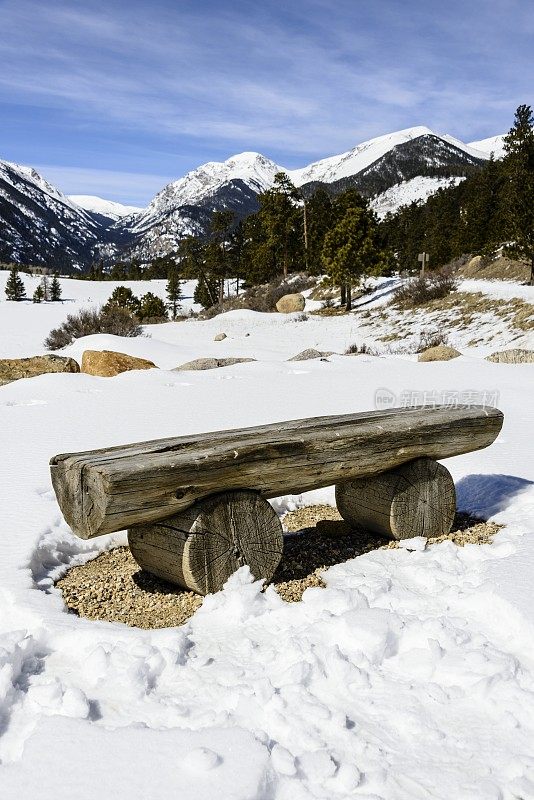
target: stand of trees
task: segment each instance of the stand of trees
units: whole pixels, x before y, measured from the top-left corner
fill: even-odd
[[[433,267],[443,265],[456,258],[468,253],[489,254],[503,243],[507,242],[510,255],[527,260],[531,266],[531,283],[534,283],[534,117],[530,106],[522,105],[517,109],[513,125],[505,139],[505,158],[496,162],[492,157],[481,170],[455,187],[440,190],[422,205],[414,203],[387,217],[382,225],[386,244],[394,251],[400,268],[416,268],[418,253],[424,251],[431,253]]]

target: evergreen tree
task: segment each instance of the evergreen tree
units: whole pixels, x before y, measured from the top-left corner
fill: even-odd
[[[285,279],[291,269],[298,268],[303,261],[302,215],[298,207],[299,193],[285,173],[281,172],[275,175],[273,187],[260,196],[260,218],[266,234],[266,243],[271,252],[273,261],[279,273],[280,267]]]
[[[230,209],[214,211],[212,218],[210,229],[212,243],[217,246],[211,250],[212,266],[212,272],[218,275],[219,279],[219,303],[223,302],[224,298],[224,290],[225,280],[228,276],[227,238],[229,238],[231,229],[234,223],[235,215]]]
[[[163,300],[155,295],[151,292],[148,292],[141,297],[137,315],[142,321],[167,319],[167,314],[165,304]]]
[[[57,274],[55,274],[52,280],[50,288],[50,299],[55,302],[59,301],[61,300],[62,292],[61,286]]]
[[[325,237],[322,256],[325,269],[334,284],[346,287],[346,307],[348,311],[352,308],[351,288],[354,283],[359,282],[365,275],[380,274],[388,264],[388,255],[380,246],[378,236],[378,226],[374,213],[359,203],[355,206],[347,206],[343,215]]]
[[[306,211],[308,254],[307,262],[308,271],[312,274],[320,274],[323,268],[321,256],[325,237],[333,222],[333,206],[332,199],[328,192],[322,188],[318,188],[306,201]]]
[[[168,279],[166,287],[166,294],[169,302],[168,305],[171,311],[173,320],[175,320],[177,315],[177,311],[180,306],[180,301],[183,297],[181,289],[179,273],[175,265],[168,271]]]
[[[514,241],[513,249],[516,254],[530,262],[531,270],[530,283],[534,286],[534,119],[532,108],[527,105],[520,105],[516,112],[513,126],[505,138],[505,167],[508,179],[508,221],[510,233]]]
[[[139,311],[140,302],[129,287],[121,286],[117,286],[113,291],[103,309],[107,309],[113,306],[116,306],[127,309],[132,314],[137,315]]]
[[[202,271],[199,276],[198,282],[194,292],[194,302],[200,304],[205,308],[209,308],[216,304],[218,299],[218,292],[219,282],[216,277],[206,272]]]
[[[36,288],[33,294],[32,299],[34,303],[41,303],[44,297],[43,289],[41,284],[39,284]]]
[[[17,267],[14,266],[10,269],[10,273],[6,283],[5,293],[8,300],[19,301],[26,299],[26,294],[24,284],[19,274]]]

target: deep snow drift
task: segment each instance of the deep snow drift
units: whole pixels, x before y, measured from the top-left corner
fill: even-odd
[[[0,407],[3,450],[0,484],[0,786],[2,800],[38,796],[43,800],[94,800],[95,796],[135,799],[179,797],[183,800],[301,800],[319,798],[505,800],[534,798],[534,615],[531,592],[534,563],[534,474],[532,459],[534,365],[503,365],[484,361],[482,346],[451,362],[419,364],[413,356],[332,356],[329,361],[287,362],[287,358],[308,347],[342,352],[349,344],[369,339],[370,322],[356,314],[332,319],[240,311],[203,322],[193,320],[147,327],[147,336],[136,340],[94,335],[64,351],[78,359],[85,348],[115,349],[152,359],[161,369],[127,373],[110,379],[79,375],[45,375],[0,387]],[[263,593],[244,567],[181,628],[145,632],[113,623],[91,622],[68,615],[53,581],[70,566],[126,540],[121,533],[84,543],[73,536],[62,519],[50,483],[48,460],[54,454],[146,439],[374,408],[376,389],[388,389],[399,403],[411,393],[437,402],[447,393],[461,399],[488,391],[506,415],[503,432],[491,449],[446,460],[457,486],[459,508],[490,516],[506,526],[491,545],[457,547],[449,542],[428,549],[377,551],[329,569],[323,576],[328,588],[307,590],[301,603],[285,604],[271,588]],[[73,302],[38,306],[0,301],[0,357],[43,353],[42,339],[70,310],[106,300],[114,285],[64,280],[62,293]],[[204,372],[171,372],[172,368],[195,357],[252,355],[258,362]],[[303,497],[280,498],[272,504],[280,511],[317,499],[334,502],[331,488]],[[389,282],[381,282],[365,308],[375,308],[388,297]],[[153,282],[133,291],[164,291],[164,282]],[[506,289],[532,301],[534,289]],[[214,343],[214,335],[224,330],[229,338]],[[509,345],[511,337],[502,331],[500,345]],[[534,346],[526,334],[521,346]]]

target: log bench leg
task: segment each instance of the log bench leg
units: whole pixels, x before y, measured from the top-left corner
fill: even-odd
[[[128,532],[128,541],[133,557],[142,568],[165,580],[203,595],[219,591],[230,576],[240,567],[248,564],[255,578],[270,580],[281,558],[283,546],[282,525],[270,504],[255,491],[239,490],[213,495],[199,501],[180,513],[160,521],[132,527]]]
[[[435,537],[449,533],[453,523],[456,506],[455,488],[451,475],[444,466],[430,458],[419,458],[386,472],[337,484],[336,489],[336,500],[339,512],[346,522],[398,540],[416,536]]]

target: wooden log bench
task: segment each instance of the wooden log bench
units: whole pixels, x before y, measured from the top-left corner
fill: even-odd
[[[202,594],[219,590],[234,571],[247,563],[256,578],[271,579],[283,553],[282,525],[267,499],[285,494],[294,494],[335,484],[338,509],[347,522],[396,539],[447,534],[451,529],[455,511],[455,488],[449,472],[437,460],[488,447],[502,428],[503,414],[495,408],[469,407],[421,407],[313,418],[219,432],[150,441],[78,453],[60,454],[51,459],[51,479],[62,513],[75,534],[85,539],[128,528],[129,546],[136,561],[144,569],[168,581]]]

